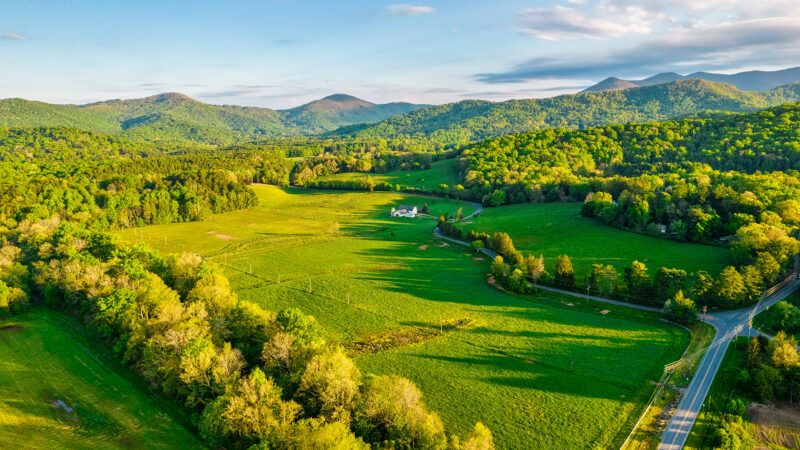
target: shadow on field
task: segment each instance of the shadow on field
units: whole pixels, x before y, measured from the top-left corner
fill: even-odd
[[[595,371],[573,370],[544,362],[520,359],[497,352],[493,354],[485,354],[472,357],[459,357],[425,354],[427,355],[416,354],[411,356],[424,360],[429,364],[434,361],[444,364],[453,364],[463,367],[469,367],[467,371],[462,370],[460,376],[474,379],[480,382],[496,385],[540,391],[574,395],[579,384],[581,395],[618,401],[621,394],[627,396],[633,395],[640,386],[608,379],[599,378]],[[587,383],[587,379],[592,381]]]

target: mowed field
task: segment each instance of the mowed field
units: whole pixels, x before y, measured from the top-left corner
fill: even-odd
[[[412,379],[422,389],[426,403],[440,414],[450,430],[462,434],[479,420],[493,431],[499,448],[582,448],[594,446],[618,447],[634,423],[666,363],[678,359],[688,343],[688,334],[661,321],[653,314],[550,295],[522,296],[505,293],[487,282],[488,263],[465,250],[442,244],[431,237],[436,215],[469,206],[393,193],[342,193],[254,186],[262,204],[256,208],[215,216],[204,222],[153,226],[120,233],[129,242],[143,241],[165,252],[194,251],[222,265],[240,298],[256,302],[273,311],[293,305],[314,316],[326,329],[332,341],[345,342],[416,327],[437,331],[441,322],[461,322],[465,325],[421,343],[357,356],[356,360],[365,373],[396,373]],[[399,204],[420,204],[428,202],[432,217],[411,219],[390,219],[388,209]]]
[[[594,219],[581,216],[581,203],[518,204],[484,209],[480,216],[469,221],[465,229],[492,233],[497,231],[509,233],[518,250],[536,255],[542,254],[545,258],[548,272],[553,275],[557,256],[566,253],[573,263],[577,279],[581,281],[590,273],[592,264],[598,263],[614,265],[620,273],[635,259],[646,264],[652,278],[660,267],[684,269],[688,272],[704,270],[716,276],[727,265],[731,264],[728,248],[679,242],[672,240],[652,237],[607,226]]]
[[[404,171],[398,170],[382,174],[356,172],[342,173],[324,176],[319,178],[320,181],[338,180],[341,181],[348,180],[365,180],[368,176],[376,182],[388,182],[395,186],[399,185],[402,188],[412,187],[411,188],[432,190],[437,188],[441,184],[445,184],[449,186],[453,186],[459,183],[459,176],[456,164],[456,159],[447,159],[445,160],[433,162],[429,170],[424,170]]]
[[[173,405],[163,404],[149,393],[145,387],[118,372],[110,361],[95,354],[95,344],[90,344],[83,335],[74,330],[72,319],[48,310],[35,309],[9,320],[0,322],[0,448],[10,449],[33,448],[204,448],[203,444],[169,412]]]

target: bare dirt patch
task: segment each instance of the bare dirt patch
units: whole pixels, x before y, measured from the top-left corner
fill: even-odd
[[[462,328],[469,327],[473,322],[469,319],[458,319],[444,322],[437,326],[415,326],[398,329],[388,330],[364,336],[357,341],[352,342],[345,344],[350,354],[367,354],[399,347],[402,347],[427,341],[442,336],[442,335]]]
[[[494,276],[490,274],[489,274],[487,279],[488,283],[503,292],[510,293],[504,287],[497,283]]]
[[[472,259],[476,261],[482,261],[485,259],[481,257],[473,257]]]
[[[755,431],[760,441],[766,442],[788,448],[797,449],[800,441],[800,411],[789,404],[777,403],[766,404],[752,403],[747,407],[747,416],[751,419],[755,426]]]
[[[418,247],[420,251],[421,250],[425,250],[430,246],[426,244],[424,245],[422,245]]]
[[[20,331],[24,330],[24,326],[17,324],[9,324],[11,325],[7,325],[0,327],[0,332],[5,331]]]
[[[238,238],[229,235],[218,233],[217,233],[213,236],[219,239],[226,240],[235,240]]]
[[[605,315],[609,313],[611,311],[607,309],[603,309],[605,310],[600,311],[600,314]]]
[[[439,247],[443,247],[441,248],[448,247],[449,247],[449,244],[447,243],[443,243],[445,242],[441,243],[442,244],[437,246]]]

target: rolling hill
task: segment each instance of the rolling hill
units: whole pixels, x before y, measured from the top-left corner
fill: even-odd
[[[609,90],[625,89],[633,87],[649,86],[682,80],[697,79],[732,84],[741,90],[750,91],[763,91],[772,89],[779,86],[800,81],[800,67],[796,67],[777,71],[750,71],[733,74],[720,74],[705,72],[696,72],[685,76],[674,72],[661,73],[641,80],[624,80],[614,77],[610,77],[586,89],[581,92],[597,92]]]
[[[316,133],[334,130],[345,124],[355,124],[377,122],[397,114],[402,114],[428,106],[399,102],[383,104],[376,104],[351,96],[343,94],[335,94],[319,100],[313,101],[304,105],[290,109],[281,111],[287,122],[312,133]]]
[[[752,111],[800,99],[800,82],[764,92],[741,91],[732,85],[695,79],[621,90],[583,93],[542,99],[511,100],[502,102],[471,100],[431,107],[391,117],[379,123],[344,127],[329,135],[362,138],[425,138],[439,144],[462,144],[493,137],[554,127],[579,128],[616,123],[655,121],[691,115],[706,110],[741,112]]]

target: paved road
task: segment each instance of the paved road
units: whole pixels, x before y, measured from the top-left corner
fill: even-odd
[[[756,305],[738,310],[702,314],[700,318],[716,328],[716,335],[703,357],[693,378],[661,437],[660,450],[676,450],[682,448],[705,401],[707,394],[724,357],[728,346],[733,338],[740,335],[748,335],[748,322],[752,312],[757,314],[787,297],[800,287],[800,280],[794,280],[787,285]],[[581,298],[648,311],[660,312],[659,308],[644,306],[581,294],[545,286],[535,286],[540,289]],[[437,227],[433,230],[436,237],[461,245],[470,246],[469,243],[444,236]],[[497,256],[497,252],[484,248],[478,250],[493,259]],[[754,330],[753,335],[759,332]]]
[[[713,325],[717,331],[715,337],[700,363],[696,372],[676,410],[662,434],[659,449],[668,450],[676,450],[682,448],[702,407],[731,340],[738,335],[746,335],[748,328],[748,321],[753,310],[757,308],[756,314],[784,299],[800,287],[800,280],[795,280],[755,306],[737,310],[706,314],[701,316],[703,320]]]

